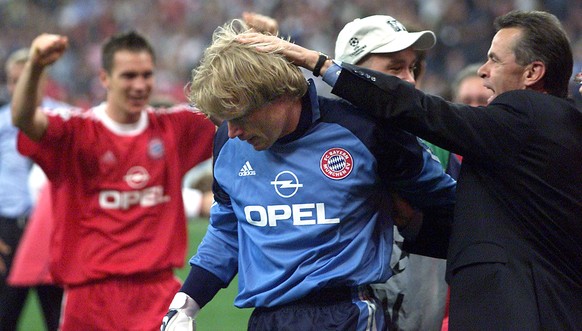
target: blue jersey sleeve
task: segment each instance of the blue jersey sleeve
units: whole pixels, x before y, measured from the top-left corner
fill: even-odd
[[[422,146],[422,167],[417,174],[408,178],[397,179],[391,184],[396,188],[400,195],[409,201],[416,207],[420,209],[437,206],[450,205],[455,204],[456,182],[453,178],[446,174],[437,158],[432,154],[426,146]]]
[[[373,140],[366,138],[364,133],[359,135],[363,141],[374,141],[369,145],[378,162],[378,174],[382,181],[389,187],[391,191],[395,191],[418,209],[429,207],[448,205],[454,204],[456,199],[455,191],[456,181],[445,172],[437,157],[432,154],[426,145],[415,136],[394,126],[390,121],[382,120],[375,121],[379,124],[375,127],[378,132]],[[367,131],[372,130],[368,126]]]
[[[211,209],[210,221],[207,232],[198,248],[196,255],[190,260],[190,264],[199,266],[214,274],[226,284],[230,283],[232,279],[236,275],[238,267],[238,224],[236,216],[233,211],[231,206],[216,202]]]
[[[182,291],[189,294],[201,306],[208,302],[216,293],[219,289],[227,286],[238,272],[238,225],[237,218],[232,208],[229,196],[222,190],[215,180],[213,186],[215,201],[211,208],[208,229],[196,253],[190,260],[192,268],[188,277],[183,286]],[[226,134],[226,124],[217,131],[214,144],[214,160],[220,151],[221,147],[228,138]]]

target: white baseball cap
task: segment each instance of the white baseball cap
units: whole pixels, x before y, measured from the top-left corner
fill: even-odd
[[[338,35],[335,50],[335,59],[351,64],[355,64],[366,55],[370,53],[390,53],[400,51],[413,46],[415,50],[426,50],[432,48],[436,42],[436,35],[431,31],[427,30],[419,32],[408,32],[404,26],[391,16],[381,15],[374,15],[359,19],[359,18],[345,25]]]

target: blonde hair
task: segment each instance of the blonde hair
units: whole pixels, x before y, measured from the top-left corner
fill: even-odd
[[[257,109],[283,96],[290,97],[301,97],[307,92],[307,82],[300,69],[280,55],[274,52],[264,53],[256,50],[257,44],[243,44],[236,41],[237,35],[252,31],[241,20],[235,19],[216,29],[213,34],[212,45],[207,48],[199,66],[192,71],[192,80],[187,88],[189,101],[209,116],[216,116],[222,119],[230,119],[243,116],[253,109]]]

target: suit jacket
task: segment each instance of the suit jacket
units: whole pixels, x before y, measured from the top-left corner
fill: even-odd
[[[576,108],[572,101],[529,90],[518,90],[501,94],[486,107],[472,107],[448,102],[439,97],[427,95],[398,78],[343,63],[343,68],[332,92],[379,117],[386,119],[420,137],[457,154],[464,155],[457,188],[457,201],[448,252],[447,278],[451,286],[451,322],[453,326],[454,308],[483,301],[490,305],[512,307],[498,313],[477,312],[472,316],[456,316],[467,320],[465,326],[486,327],[481,316],[492,320],[489,326],[537,329],[582,329],[582,112]],[[479,265],[504,265],[508,270],[501,281],[510,286],[468,291],[454,294],[456,288],[471,289],[466,285],[478,280],[461,270]]]

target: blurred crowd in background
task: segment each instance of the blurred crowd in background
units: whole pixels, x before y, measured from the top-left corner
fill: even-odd
[[[43,32],[63,34],[69,37],[70,48],[64,57],[51,68],[51,80],[49,95],[66,102],[83,107],[95,105],[103,101],[105,93],[96,75],[100,67],[100,46],[104,40],[115,32],[133,29],[142,33],[150,39],[157,53],[156,90],[154,101],[184,102],[184,88],[190,77],[190,72],[197,64],[205,48],[209,45],[213,29],[233,18],[240,17],[243,11],[253,11],[276,18],[279,22],[281,35],[288,36],[298,44],[333,55],[336,35],[345,24],[356,18],[377,14],[393,15],[411,30],[430,29],[437,35],[437,45],[428,53],[426,70],[421,89],[447,98],[452,77],[469,63],[484,62],[494,31],[493,18],[514,9],[530,10],[535,9],[550,11],[560,19],[570,38],[575,57],[574,74],[582,70],[582,0],[327,0],[19,0],[0,0],[0,60],[4,63],[8,55],[16,49],[29,46],[34,37]],[[3,65],[0,72],[0,104],[6,102],[5,75]],[[580,105],[582,99],[572,81],[571,94]]]

